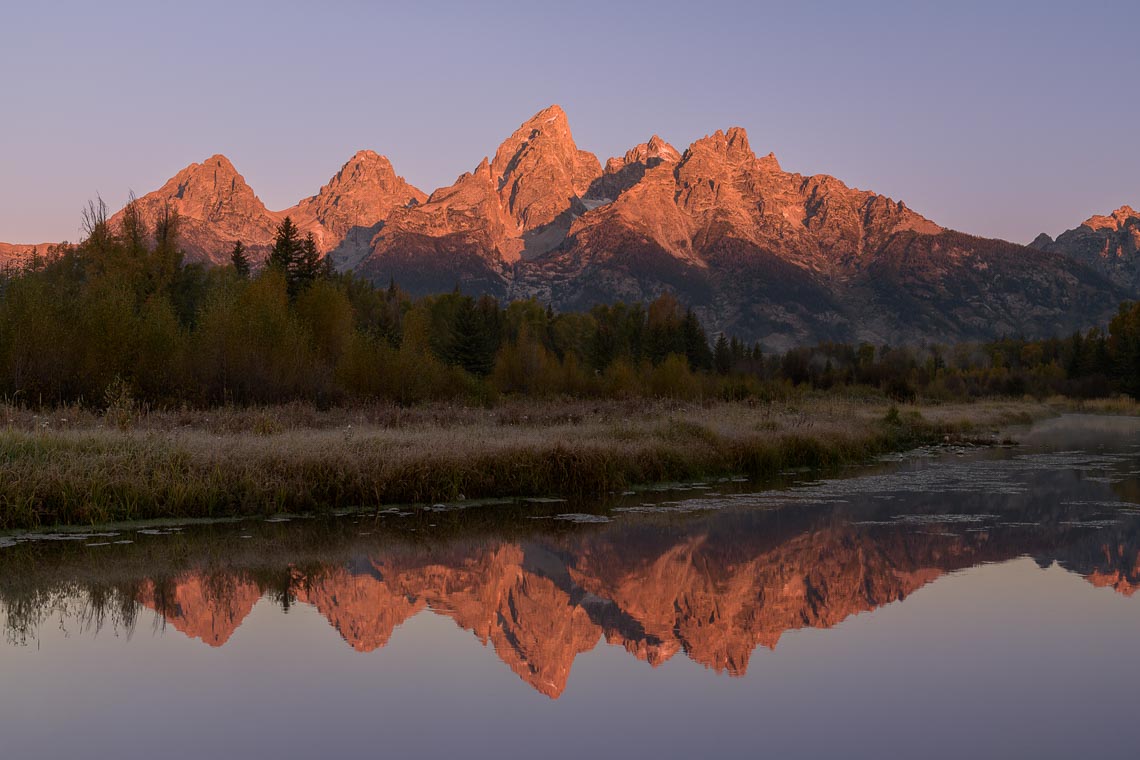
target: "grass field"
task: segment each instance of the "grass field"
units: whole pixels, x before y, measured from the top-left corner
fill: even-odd
[[[405,408],[390,405],[322,411],[306,406],[153,412],[113,409],[101,414],[72,407],[47,413],[0,406],[0,530],[158,518],[185,518],[303,512],[479,498],[544,496],[595,497],[637,485],[729,475],[763,478],[793,467],[827,467],[863,461],[882,453],[963,436],[984,438],[1003,427],[1051,415],[1058,405],[1011,401],[950,405],[895,407],[886,402],[812,396],[789,404],[640,402],[516,401],[488,409],[448,404]]]

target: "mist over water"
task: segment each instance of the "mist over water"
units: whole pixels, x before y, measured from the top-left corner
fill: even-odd
[[[330,518],[108,528],[80,535],[0,536],[0,757],[87,755],[131,757],[308,757],[346,752],[407,756],[519,757],[768,755],[780,757],[1069,757],[1133,749],[1140,664],[1133,654],[1140,616],[1140,419],[1067,416],[1018,433],[1021,446],[997,449],[942,448],[919,451],[825,478],[790,472],[776,490],[728,480],[615,497],[604,503],[459,504]]]

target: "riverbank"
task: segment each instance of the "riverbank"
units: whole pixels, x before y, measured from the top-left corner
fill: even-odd
[[[599,497],[637,485],[733,475],[764,478],[790,468],[836,466],[864,461],[886,452],[962,437],[986,440],[1001,428],[1050,416],[1056,407],[1041,403],[1004,401],[958,405],[894,406],[887,402],[822,397],[773,404],[630,401],[517,401],[489,409],[450,405],[404,408],[388,406],[322,411],[307,406],[148,413],[116,410],[100,415],[74,408],[47,414],[0,406],[0,530],[161,518],[195,518],[319,511],[494,497]]]

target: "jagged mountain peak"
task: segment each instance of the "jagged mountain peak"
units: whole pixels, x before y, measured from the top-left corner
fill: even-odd
[[[288,215],[304,233],[312,233],[322,251],[333,251],[351,235],[355,248],[366,246],[379,225],[395,209],[426,200],[426,195],[397,175],[388,159],[372,150],[361,150],[354,154],[316,194],[304,199],[294,206],[278,212],[268,210],[227,156],[216,154],[199,163],[192,163],[178,172],[159,189],[138,199],[137,206],[144,220],[151,224],[167,206],[177,212],[182,220],[182,244],[188,259],[224,264],[234,243],[241,240],[255,258],[265,254],[272,242],[276,226]],[[115,224],[121,217],[121,212],[110,219]]]
[[[653,134],[647,143],[647,147],[650,155],[663,157],[670,156],[680,157],[680,155],[673,146],[666,141],[657,134]]]
[[[773,151],[757,159],[757,163],[760,168],[766,171],[773,172],[782,172],[781,166]]]
[[[712,134],[696,140],[685,153],[681,160],[687,160],[692,156],[704,153],[711,153],[719,155],[730,162],[737,163],[748,160],[755,160],[755,155],[750,146],[747,131],[741,127],[731,127],[726,131],[718,130]]]
[[[357,191],[368,189],[379,188],[386,184],[393,184],[404,181],[401,177],[397,177],[391,163],[386,157],[369,150],[361,150],[354,154],[341,168],[321,189],[312,199],[318,198],[346,190]]]
[[[511,173],[517,171],[520,154],[528,149],[535,150],[561,151],[568,155],[576,151],[566,114],[558,105],[552,105],[523,122],[515,131],[500,144],[491,163],[492,172],[502,181],[506,181]]]
[[[621,158],[616,156],[608,159],[602,176],[593,182],[586,195],[586,206],[591,209],[611,202],[641,181],[647,171],[663,164],[676,164],[681,158],[681,154],[670,144],[655,134],[648,141],[629,148]]]
[[[571,208],[575,199],[585,195],[593,181],[602,173],[599,161],[593,154],[579,149],[575,143],[564,111],[556,104],[541,111],[525,122],[500,145],[490,166],[491,172],[498,182],[498,192],[504,208],[515,220],[523,233],[552,223]]]
[[[207,167],[214,167],[235,173],[236,170],[231,160],[225,154],[217,153],[204,160],[200,166]]]
[[[1124,205],[1107,215],[1094,215],[1075,228],[1062,233],[1054,240],[1043,234],[1030,244],[1035,248],[1061,254],[1089,266],[1115,283],[1135,293],[1140,291],[1140,213],[1128,205]]]
[[[1093,215],[1083,223],[1083,226],[1096,230],[1106,229],[1116,231],[1122,229],[1132,219],[1140,220],[1140,214],[1129,205],[1124,205],[1107,215]]]
[[[390,164],[390,162],[387,156],[382,155],[371,149],[359,149],[350,160],[350,162],[357,161],[378,161]]]
[[[354,154],[317,194],[282,212],[293,217],[300,227],[313,233],[321,250],[331,251],[348,241],[355,248],[352,253],[341,251],[334,257],[338,262],[355,261],[363,255],[362,248],[394,210],[424,202],[428,196],[396,173],[388,158],[371,150],[361,150]]]
[[[225,196],[245,196],[257,198],[245,179],[225,155],[216,154],[199,163],[192,163],[180,171],[165,184],[157,193],[190,201],[197,199],[207,202]]]
[[[181,219],[180,231],[182,246],[189,259],[217,263],[225,261],[234,242],[240,240],[255,250],[271,241],[276,222],[274,214],[268,210],[230,160],[222,154],[216,154],[201,162],[188,165],[172,177],[160,188],[137,199],[136,206],[144,222],[151,226],[167,207],[177,213]],[[121,222],[121,211],[109,219],[113,226]]]
[[[648,168],[663,162],[675,163],[681,159],[681,154],[670,144],[655,134],[647,142],[639,144],[628,150],[621,158],[613,157],[608,160],[605,169],[605,173],[614,173],[629,165],[636,163],[644,164]]]
[[[524,140],[536,133],[543,133],[557,135],[570,135],[570,129],[568,116],[562,107],[557,104],[552,104],[536,113],[524,122],[515,130],[507,141],[518,139]]]
[[[752,154],[747,132],[743,127],[735,126],[729,128],[725,135],[726,140],[730,149],[745,153]]]
[[[379,178],[396,178],[395,171],[391,162],[388,157],[369,149],[363,149],[358,151],[343,164],[341,168],[325,187],[350,180],[360,180],[369,175]]]
[[[602,172],[597,157],[576,147],[564,110],[555,104],[528,118],[501,143],[491,159],[484,158],[474,171],[461,175],[451,186],[435,190],[423,205],[399,210],[374,240],[371,254],[362,263],[362,269],[375,278],[389,277],[413,267],[418,271],[404,279],[423,283],[444,276],[454,284],[456,270],[478,268],[493,292],[505,292],[505,271],[521,259],[537,257],[560,244],[575,217],[586,210],[581,199]]]

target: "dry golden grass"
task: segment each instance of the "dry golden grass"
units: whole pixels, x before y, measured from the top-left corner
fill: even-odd
[[[1096,414],[1106,414],[1128,416],[1140,416],[1140,402],[1127,396],[1122,395],[1109,398],[1087,399],[1071,399],[1063,397],[1051,397],[1047,402],[1050,406],[1061,411]]]
[[[169,517],[209,517],[508,496],[596,496],[642,484],[736,474],[763,477],[791,467],[824,467],[865,460],[883,452],[992,429],[1048,415],[1051,407],[1026,401],[892,408],[890,404],[821,396],[787,404],[646,402],[516,401],[491,409],[438,404],[410,409],[384,405],[348,410],[319,411],[305,406],[132,414],[127,420],[72,408],[41,414],[0,406],[0,529]]]

